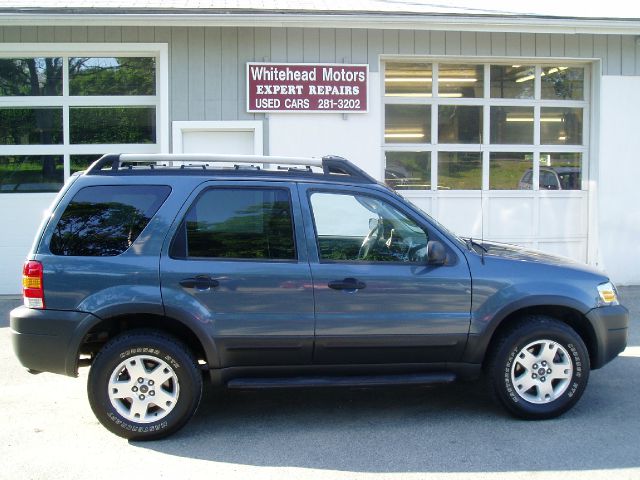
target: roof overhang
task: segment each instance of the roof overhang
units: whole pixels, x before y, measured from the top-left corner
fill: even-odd
[[[640,35],[640,19],[599,19],[520,16],[409,14],[369,13],[365,12],[345,13],[316,12],[312,13],[283,12],[267,13],[263,11],[227,12],[200,10],[196,13],[192,10],[152,11],[126,13],[101,9],[89,13],[84,9],[80,11],[51,11],[15,10],[9,11],[0,9],[0,25],[7,26],[151,26],[186,26],[277,27],[383,29],[416,30],[535,33]]]

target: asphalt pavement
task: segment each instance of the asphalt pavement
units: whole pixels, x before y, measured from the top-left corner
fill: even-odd
[[[18,297],[0,297],[0,405],[0,479],[46,479],[161,478],[172,479],[208,478],[236,479],[435,479],[640,479],[640,311],[640,287],[622,287],[621,300],[632,311],[629,348],[610,364],[592,373],[588,387],[581,401],[561,418],[545,421],[520,421],[509,416],[494,401],[482,382],[464,383],[426,388],[404,387],[365,389],[286,390],[245,392],[206,390],[197,414],[185,428],[168,439],[152,442],[128,442],[107,432],[95,419],[86,400],[87,368],[75,379],[51,374],[30,375],[20,365],[11,351],[7,312],[21,301]]]

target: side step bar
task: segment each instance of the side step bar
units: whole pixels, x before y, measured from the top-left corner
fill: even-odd
[[[424,385],[450,383],[456,380],[456,374],[448,372],[435,372],[433,373],[390,375],[350,376],[327,376],[305,377],[265,378],[236,378],[227,382],[227,388],[234,389],[252,389],[330,387],[370,387],[400,385]]]

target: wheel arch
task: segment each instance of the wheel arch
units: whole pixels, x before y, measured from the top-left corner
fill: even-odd
[[[502,333],[509,329],[517,319],[527,315],[544,315],[555,318],[575,330],[582,339],[588,351],[592,364],[596,364],[599,357],[599,347],[596,330],[586,314],[592,309],[573,298],[554,295],[528,295],[506,305],[489,315],[485,312],[472,320],[470,335],[464,355],[464,361],[483,365]]]
[[[532,305],[519,308],[507,313],[496,323],[488,340],[481,362],[484,366],[503,334],[508,331],[517,320],[527,316],[536,315],[544,315],[558,320],[572,328],[581,338],[587,349],[591,363],[594,364],[598,356],[598,348],[597,337],[594,329],[587,317],[578,309],[571,306],[563,305],[544,304],[540,305]]]
[[[218,352],[210,335],[194,322],[186,322],[176,318],[155,313],[137,313],[133,314],[121,314],[104,318],[94,317],[90,325],[85,325],[75,348],[70,350],[75,351],[76,371],[78,366],[89,365],[96,354],[106,342],[118,335],[132,330],[145,329],[150,329],[170,335],[183,343],[192,353],[201,366],[208,369],[218,365]]]

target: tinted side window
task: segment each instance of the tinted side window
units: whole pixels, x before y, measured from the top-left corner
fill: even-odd
[[[65,210],[57,224],[50,243],[50,250],[53,254],[69,256],[114,256],[123,253],[133,243],[168,196],[171,190],[168,186],[130,185],[126,186],[98,186],[82,188],[74,197]]]
[[[268,259],[287,260],[296,258],[290,198],[287,191],[279,189],[265,189],[251,188],[241,189],[221,188],[206,190],[192,206],[186,216],[186,252],[188,257],[253,259]]]
[[[316,192],[310,197],[313,213],[320,259],[327,261],[359,261],[400,262],[404,263],[423,262],[425,258],[428,235],[418,224],[388,203],[371,196]]]

